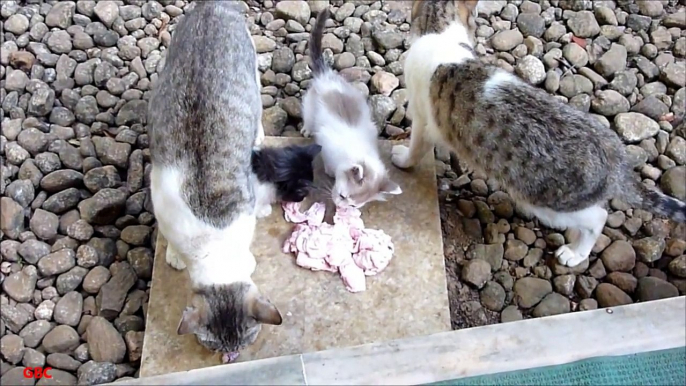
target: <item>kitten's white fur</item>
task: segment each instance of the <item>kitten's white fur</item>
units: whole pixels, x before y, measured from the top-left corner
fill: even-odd
[[[181,270],[187,267],[193,285],[229,284],[240,281],[252,283],[251,276],[256,267],[256,261],[249,248],[252,243],[256,220],[254,213],[243,213],[227,228],[219,229],[197,218],[182,198],[179,189],[183,182],[183,170],[175,167],[162,167],[155,165],[151,172],[151,194],[159,230],[167,241],[166,261],[174,268]]]
[[[257,218],[261,218],[269,216],[272,211],[272,204],[277,201],[277,193],[276,188],[273,183],[266,182],[262,182],[255,178],[255,213]]]
[[[437,67],[442,64],[458,64],[474,57],[473,53],[459,44],[463,43],[472,46],[465,27],[458,21],[454,21],[446,30],[439,34],[427,34],[416,39],[412,44],[405,61],[405,75],[409,97],[408,110],[413,119],[410,147],[399,145],[392,147],[392,163],[400,168],[408,168],[417,164],[425,154],[433,149],[435,143],[449,143],[442,136],[431,113],[432,109],[430,93],[431,78]],[[572,228],[580,230],[580,237],[572,243],[559,247],[554,254],[560,263],[569,267],[575,267],[588,258],[606,222],[607,212],[599,204],[579,211],[563,213],[546,208],[536,207],[523,202],[517,202],[520,207],[539,218],[541,222],[553,228],[562,229]],[[505,84],[521,82],[518,78],[503,70],[495,72],[483,85],[486,98],[494,90]]]
[[[340,199],[339,196],[349,197],[350,193],[345,174],[349,170],[354,166],[363,163],[377,175],[387,174],[385,167],[380,158],[377,141],[377,129],[372,119],[368,105],[361,106],[360,110],[363,115],[358,119],[362,124],[353,128],[340,118],[336,113],[331,111],[316,95],[324,95],[332,90],[343,93],[360,92],[343,78],[328,68],[324,73],[314,78],[303,100],[303,119],[304,123],[301,133],[307,137],[314,136],[316,141],[322,148],[321,154],[326,174],[335,178],[336,182],[333,188],[332,197],[336,205],[355,205],[347,199]],[[401,194],[399,188],[389,194]]]

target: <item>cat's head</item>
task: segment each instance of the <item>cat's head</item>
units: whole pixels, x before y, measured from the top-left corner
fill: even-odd
[[[265,298],[261,296],[255,284],[247,282],[238,282],[230,284],[203,286],[194,289],[191,306],[185,308],[177,329],[178,335],[194,334],[200,344],[212,351],[223,353],[235,353],[255,342],[263,324],[279,325],[283,322],[281,315],[275,306]]]
[[[474,42],[477,25],[475,20],[478,15],[477,7],[479,0],[437,0],[433,1],[419,0],[414,0],[412,5],[411,16],[411,27],[412,35],[418,37],[432,33],[441,33],[452,24],[456,22],[464,27],[468,36],[472,43]]]
[[[351,206],[359,208],[372,201],[384,201],[387,195],[400,195],[402,191],[398,184],[391,180],[387,170],[383,165],[377,165],[371,162],[364,162],[346,167],[339,168],[336,174],[335,182],[332,191],[332,199],[336,206]]]
[[[321,151],[321,146],[313,144],[304,146],[294,145],[283,147],[266,147],[253,151],[253,169],[261,181],[274,184],[279,200],[290,202],[302,202],[312,188],[314,179],[313,162],[315,158]]]

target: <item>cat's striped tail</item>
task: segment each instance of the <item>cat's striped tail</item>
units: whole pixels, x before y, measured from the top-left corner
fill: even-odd
[[[328,8],[324,8],[317,16],[314,28],[312,29],[309,46],[311,62],[311,67],[314,76],[321,74],[328,70],[329,68],[323,56],[322,42],[325,25],[330,16],[330,12]]]
[[[650,189],[640,182],[636,181],[635,190],[636,188],[638,194],[634,196],[635,200],[627,200],[629,204],[632,204],[643,209],[651,212],[671,219],[677,222],[686,223],[686,203],[677,199],[657,191]]]

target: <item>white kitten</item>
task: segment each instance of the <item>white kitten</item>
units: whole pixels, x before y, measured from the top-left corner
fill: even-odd
[[[336,179],[332,191],[332,200],[338,206],[354,206],[359,208],[371,201],[383,201],[386,194],[398,195],[402,192],[401,188],[389,178],[387,170],[380,157],[377,140],[377,129],[372,120],[371,112],[363,94],[328,66],[323,58],[321,46],[323,31],[330,12],[326,9],[318,15],[310,40],[310,55],[312,59],[313,81],[303,100],[304,125],[301,133],[307,137],[312,136],[322,148],[321,153],[326,173]]]

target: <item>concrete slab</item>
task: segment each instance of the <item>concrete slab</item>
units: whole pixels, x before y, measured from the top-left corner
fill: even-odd
[[[296,266],[294,257],[281,252],[282,242],[292,231],[292,224],[285,222],[281,206],[275,205],[271,216],[258,221],[253,247],[258,266],[253,278],[261,290],[278,307],[284,318],[282,326],[264,326],[255,344],[242,352],[239,361],[247,361],[420,336],[451,330],[433,156],[428,155],[413,172],[402,171],[390,166],[390,151],[394,141],[380,141],[383,157],[393,177],[402,187],[403,193],[384,203],[374,203],[363,207],[363,218],[367,226],[382,229],[392,237],[395,245],[395,256],[388,268],[379,275],[367,278],[367,291],[355,294],[347,292],[338,274],[310,271]],[[177,336],[176,330],[181,313],[188,299],[189,283],[186,271],[178,272],[165,263],[166,240],[160,235],[157,245],[140,376],[145,377],[218,365],[221,357],[208,351],[198,344],[193,335]],[[284,146],[293,143],[309,143],[308,139],[272,137],[266,139],[268,145]],[[318,160],[318,177],[322,174]]]

